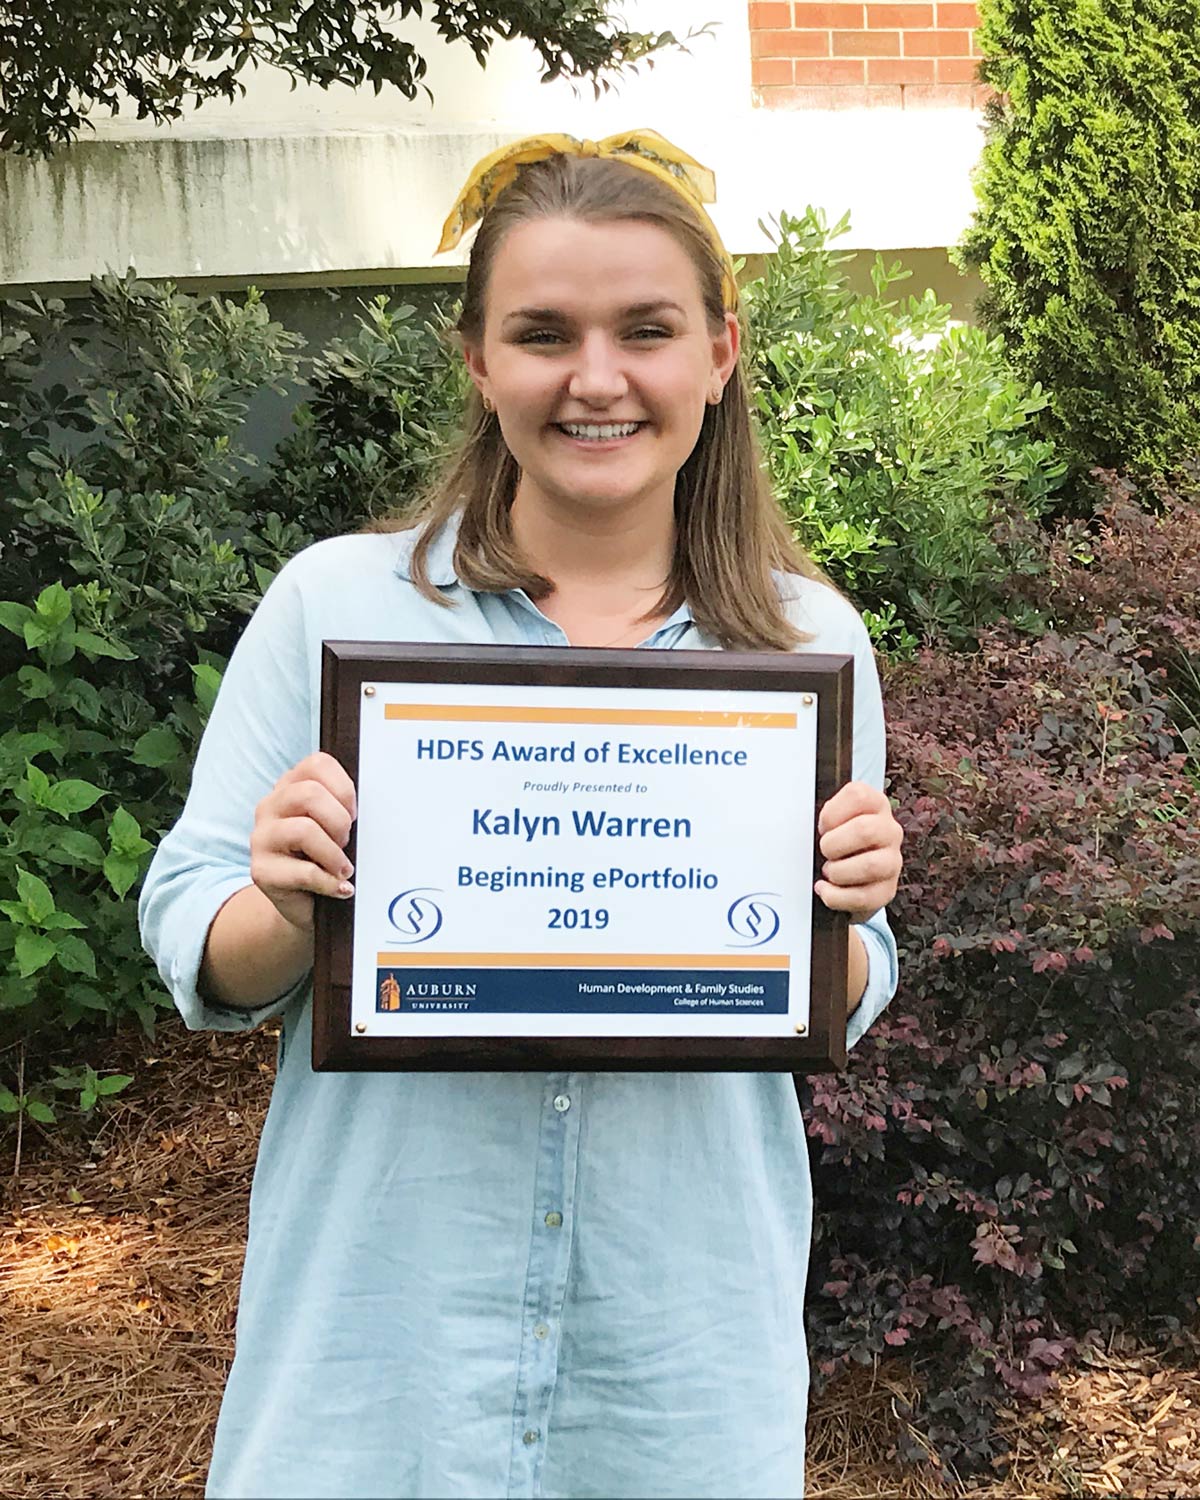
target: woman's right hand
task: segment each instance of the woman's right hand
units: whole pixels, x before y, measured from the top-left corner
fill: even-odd
[[[326,752],[316,752],[285,773],[257,807],[250,845],[252,880],[290,924],[307,933],[313,929],[314,894],[345,899],[353,895],[352,868],[344,852],[357,811],[355,787],[341,764]]]

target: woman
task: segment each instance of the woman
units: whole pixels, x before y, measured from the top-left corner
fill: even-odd
[[[474,394],[464,442],[415,526],[321,542],[294,559],[276,578],[234,653],[199,754],[187,806],[155,857],[141,901],[145,939],[189,1026],[236,1030],[281,1015],[280,1067],[255,1173],[235,1358],[218,1427],[209,1494],[223,1496],[781,1496],[801,1494],[807,1377],[802,1312],[811,1212],[807,1149],[790,1076],[774,1074],[318,1074],[309,1067],[313,897],[353,895],[345,848],[355,813],[354,785],[318,744],[319,649],[323,638],[851,652],[855,658],[854,780],[821,809],[822,901],[852,915],[848,998],[852,1043],[885,1005],[895,986],[895,951],[881,908],[896,889],[900,835],[883,794],[883,723],[872,653],[857,613],[798,554],[762,478],[752,438],[730,264],[702,207],[703,168],[647,132],[583,147],[559,137],[523,143],[480,164],[449,221],[449,242],[479,215],[460,327]]]

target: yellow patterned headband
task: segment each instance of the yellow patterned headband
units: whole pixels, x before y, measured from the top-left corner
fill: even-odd
[[[559,155],[600,158],[624,162],[657,178],[684,198],[696,212],[724,263],[723,292],[726,309],[736,310],[738,303],[732,261],[703,205],[716,201],[715,180],[711,171],[651,129],[612,135],[599,141],[581,140],[561,133],[527,137],[487,155],[475,166],[445,223],[436,254],[455,248],[469,229],[482,218],[502,192],[516,180],[521,167]]]

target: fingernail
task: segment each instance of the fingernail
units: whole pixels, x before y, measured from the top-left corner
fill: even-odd
[[[349,878],[353,872],[353,867],[348,863],[346,863],[339,872],[341,877],[345,879]]]
[[[354,895],[354,886],[348,882],[344,881],[339,884],[337,891],[338,896],[342,898],[348,898]]]

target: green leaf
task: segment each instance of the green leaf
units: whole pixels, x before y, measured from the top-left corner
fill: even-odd
[[[110,844],[113,852],[125,856],[136,857],[148,851],[152,845],[141,836],[140,826],[135,818],[122,806],[118,806],[112,817],[109,827]]]
[[[172,730],[164,726],[159,726],[144,733],[136,742],[131,757],[133,763],[157,769],[178,760],[183,752],[183,746]]]
[[[137,653],[120,643],[101,637],[92,631],[78,629],[73,632],[72,643],[89,658],[104,657],[127,661],[136,659]]]
[[[34,1003],[38,997],[38,982],[30,978],[20,978],[10,972],[6,974],[0,973],[0,1012],[19,1010]]]
[[[89,1112],[95,1105],[97,1101],[97,1095],[94,1089],[90,1088],[86,1088],[80,1092],[80,1108],[85,1112]]]
[[[99,1079],[96,1084],[96,1091],[103,1096],[113,1095],[120,1092],[133,1082],[133,1075],[112,1074]]]
[[[97,977],[96,972],[95,957],[92,950],[86,942],[77,936],[68,935],[57,940],[57,960],[60,966],[70,972],[84,974],[93,979]]]
[[[30,791],[30,799],[38,806],[45,806],[45,797],[49,794],[50,780],[46,773],[31,762],[27,762],[25,779]]]
[[[22,869],[18,869],[18,894],[34,924],[42,924],[55,909],[55,902],[49,887],[38,876]]]
[[[62,691],[62,699],[76,710],[87,722],[94,723],[98,720],[101,710],[101,702],[99,694],[92,684],[81,678],[73,678]]]
[[[46,831],[43,858],[58,858],[63,863],[78,867],[101,867],[106,853],[98,839],[83,831],[68,827],[55,827]]]
[[[112,750],[119,750],[124,753],[123,749],[114,738],[95,730],[78,729],[71,732],[71,746],[74,751],[94,756],[103,755]]]
[[[106,857],[103,867],[105,875],[116,894],[123,898],[138,878],[139,864],[137,859],[113,851]]]
[[[31,615],[24,625],[23,635],[26,646],[31,650],[37,649],[60,633],[61,627],[56,627],[49,624],[35,615]]]
[[[36,601],[36,611],[41,620],[52,626],[59,626],[72,616],[72,605],[71,596],[61,583],[55,582],[42,590]]]
[[[42,625],[36,618],[26,626],[25,635],[27,644],[31,650],[37,650],[46,664],[50,666],[62,665],[70,661],[76,652],[70,627]]]
[[[0,751],[24,762],[45,751],[57,753],[62,750],[62,740],[54,735],[44,732],[29,732],[23,733],[11,732],[0,739]]]
[[[142,999],[128,998],[126,1002],[127,1006],[137,1016],[145,1035],[152,1043],[155,1039],[155,1030],[158,1008],[151,1002]],[[165,1009],[165,1004],[170,1003],[160,1001],[160,1005]]]
[[[0,1086],[0,1113],[9,1114],[15,1114],[20,1109],[20,1100],[8,1089]]]
[[[55,943],[50,937],[25,930],[17,933],[15,945],[15,955],[20,976],[25,979],[42,969],[55,956]]]
[[[31,1119],[44,1124],[52,1124],[56,1122],[56,1115],[53,1109],[42,1101],[30,1100],[25,1104],[25,1112]]]
[[[108,1013],[113,1009],[107,996],[89,986],[77,984],[71,986],[70,997],[73,1003],[85,1009]]]
[[[64,816],[68,816],[89,809],[105,794],[103,790],[85,781],[76,779],[68,779],[56,783],[50,788],[42,805]]]
[[[25,698],[36,701],[47,699],[53,696],[56,690],[53,678],[42,669],[31,665],[26,665],[20,668],[17,675]]]
[[[196,699],[204,715],[210,714],[221,683],[221,673],[208,663],[199,663],[192,666],[196,687]]]
[[[83,930],[89,925],[67,912],[55,911],[45,918],[41,925],[45,931],[77,930]]]
[[[28,606],[12,601],[0,602],[0,626],[19,636],[23,636],[26,623],[33,617],[33,612]]]

